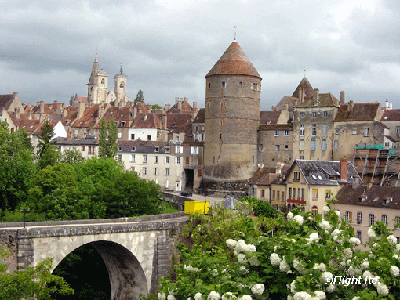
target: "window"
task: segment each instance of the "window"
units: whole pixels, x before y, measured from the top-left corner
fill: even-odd
[[[316,118],[317,117],[317,113],[316,112],[312,112],[312,118]]]
[[[399,136],[400,132],[400,126],[396,126],[396,134],[398,134]]]
[[[135,172],[135,167],[131,167],[131,171],[134,172]]]
[[[185,163],[188,164],[190,163],[190,157],[186,157],[185,159]]]
[[[147,163],[147,155],[143,155],[143,163]]]
[[[301,197],[303,201],[304,199],[304,188],[302,188],[301,191]]]
[[[353,135],[356,135],[357,133],[357,129],[353,129],[352,132]]]
[[[398,216],[396,216],[395,219],[395,225],[396,225],[400,224],[400,217]]]
[[[322,140],[321,147],[323,152],[324,151],[327,149],[327,144],[326,140]]]
[[[294,172],[294,176],[293,181],[300,181],[300,172]]]
[[[317,206],[313,206],[312,209],[312,215],[317,215],[318,213],[318,207]]]
[[[381,221],[385,224],[387,225],[388,224],[387,221],[387,215],[382,215],[381,217]]]
[[[238,83],[238,87],[241,88],[242,88],[243,84],[241,81]]]
[[[165,168],[165,175],[168,176],[170,175],[170,169],[169,168]]]
[[[154,152],[157,153],[159,152],[159,148],[160,147],[156,146]]]
[[[312,124],[311,127],[311,133],[314,137],[317,133],[316,124]]]
[[[323,111],[323,117],[327,118],[326,117],[328,116],[328,112],[327,111]]]
[[[299,143],[299,150],[304,150],[304,140],[300,140]]]
[[[132,147],[132,151],[136,151],[136,147],[134,147],[136,146]]]
[[[362,224],[362,212],[357,212],[357,224]]]
[[[357,237],[362,243],[362,231],[361,230],[357,230]]]
[[[101,84],[104,84],[105,82],[104,77],[101,81]]]
[[[171,157],[167,156],[165,158],[165,163],[168,164],[169,164],[170,160],[170,158]]]
[[[364,136],[369,136],[369,129],[367,126],[364,130]]]
[[[325,199],[330,199],[332,194],[331,190],[325,190]]]
[[[272,190],[271,198],[273,198],[270,200],[275,200],[275,190]]]
[[[120,145],[118,148],[118,151],[122,151],[122,147]],[[82,150],[84,150],[83,148]]]
[[[280,198],[280,191],[277,191],[277,198],[275,199],[279,200]]]
[[[156,168],[154,168],[154,175],[158,175],[158,169]]]
[[[176,164],[180,164],[181,162],[181,157],[176,157]]]
[[[192,146],[191,149],[191,154],[198,154],[199,152],[199,147],[195,146]]]
[[[284,136],[289,136],[289,130],[284,130]]]
[[[131,134],[131,140],[135,140],[135,134]]]
[[[147,168],[145,167],[143,167],[143,175],[147,175]]]
[[[300,136],[304,136],[304,124],[300,124]]]
[[[81,151],[85,151],[85,145],[82,145],[82,147]],[[119,148],[120,148],[120,147],[119,146]]]
[[[278,151],[280,150],[280,146],[279,145],[275,145],[275,150]]]
[[[147,135],[147,141],[151,141],[151,135]]]
[[[198,177],[201,177],[202,175],[202,169],[198,169]]]
[[[335,129],[335,134],[338,135],[339,135],[340,129]]]
[[[305,113],[304,112],[300,112],[300,118],[304,118],[305,117]]]
[[[131,161],[129,162],[135,163],[136,162],[136,158],[135,155],[131,155]]]
[[[296,198],[296,188],[293,188],[293,198]]]
[[[265,190],[261,190],[261,198],[264,198],[265,196]]]
[[[226,86],[226,84],[223,80],[221,87],[222,85],[222,88],[225,88]]]
[[[346,222],[350,222],[351,224],[352,220],[352,212],[348,211],[345,211],[344,216],[344,221]]]
[[[289,198],[292,198],[292,188],[289,188]]]
[[[258,147],[259,151],[262,151],[263,149],[263,144],[259,144]]]
[[[318,189],[313,189],[312,192],[312,200],[318,200]]]
[[[334,149],[338,149],[338,140],[334,140]]]
[[[369,214],[369,226],[373,226],[375,223],[375,219],[374,214]]]
[[[274,132],[274,136],[279,136],[279,130],[275,130]]]
[[[257,83],[253,83],[253,90],[257,91],[258,90],[258,86]]]
[[[156,156],[155,157],[155,163],[158,164],[159,160],[158,158],[160,157]]]
[[[322,129],[322,135],[325,136],[327,135],[327,125],[325,124],[323,124]]]
[[[168,188],[169,186],[169,180],[166,180],[165,183],[165,188]]]
[[[169,147],[165,147],[165,152],[166,154],[170,153],[170,148]]]
[[[177,154],[182,153],[183,153],[183,146],[176,146],[176,153],[179,153]]]
[[[312,140],[311,141],[311,151],[314,151],[316,148],[316,140],[314,139]]]

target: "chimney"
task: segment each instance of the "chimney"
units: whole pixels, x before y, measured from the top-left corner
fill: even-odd
[[[348,104],[348,111],[349,111],[354,109],[354,103],[351,99]]]
[[[163,117],[164,129],[167,129],[167,115],[164,115]]]
[[[197,108],[197,102],[193,102],[193,110],[197,111],[198,106]]]
[[[180,113],[182,109],[182,101],[178,101],[178,109]]]
[[[318,88],[314,88],[314,101],[318,102],[319,98],[319,89]]]
[[[77,119],[79,119],[83,116],[85,109],[85,103],[81,102],[79,102],[78,105],[78,110]]]
[[[57,103],[56,99],[55,101],[56,105],[56,114],[62,114],[62,109],[63,103]]]
[[[27,119],[30,120],[32,119],[32,112],[33,111],[29,110],[27,112]]]
[[[175,97],[175,104],[178,104],[179,102],[179,97]]]
[[[137,109],[136,105],[133,109],[133,119],[136,119],[137,113]]]
[[[341,106],[345,104],[345,94],[343,90],[340,92],[340,104]]]
[[[16,119],[20,119],[20,108],[18,107],[16,108],[15,109],[15,115]]]
[[[67,109],[64,109],[63,112],[63,116],[64,118],[67,117],[68,112]]]
[[[42,99],[39,104],[40,108],[40,114],[44,114],[44,102]]]
[[[170,110],[171,106],[170,104],[165,104],[165,108],[164,106],[165,111],[166,111]]]
[[[299,91],[299,97],[300,103],[303,103],[305,99],[304,98],[304,90],[302,87]]]
[[[340,181],[347,181],[347,174],[348,164],[346,160],[345,159],[341,159],[340,162]]]

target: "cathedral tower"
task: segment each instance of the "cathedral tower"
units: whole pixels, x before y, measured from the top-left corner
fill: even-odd
[[[114,91],[115,95],[118,100],[126,100],[126,84],[128,76],[123,74],[122,66],[121,65],[120,74],[116,74],[114,77]]]
[[[97,53],[93,64],[93,66],[92,71],[89,79],[88,88],[88,100],[90,105],[99,103],[104,102],[106,101],[107,93],[107,87],[108,75],[104,71],[99,69],[99,66],[97,58]]]
[[[219,181],[240,181],[249,179],[256,169],[257,145],[257,131],[260,119],[260,103],[261,77],[236,41],[234,41],[216,63],[206,76],[205,107],[205,120],[204,169],[203,176],[204,180]]]

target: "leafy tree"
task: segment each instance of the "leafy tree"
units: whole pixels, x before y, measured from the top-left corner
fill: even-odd
[[[102,157],[113,157],[117,154],[118,148],[118,141],[117,143],[118,135],[118,129],[114,122],[111,120],[107,121],[103,118],[102,118],[100,126],[99,151],[99,156]]]
[[[43,169],[49,165],[54,165],[58,161],[60,154],[57,150],[55,145],[56,141],[52,140],[54,136],[53,126],[46,120],[41,128],[41,134],[38,136],[39,140],[37,155],[38,155],[38,163],[39,169]]]
[[[69,295],[73,294],[73,290],[68,285],[61,277],[53,275],[51,273],[52,260],[48,259],[40,263],[34,268],[30,267],[22,271],[17,271],[13,273],[7,273],[7,268],[5,264],[0,264],[0,299],[15,300],[25,299],[38,300],[51,299],[54,294]],[[0,262],[8,253],[2,249],[0,249]]]
[[[78,163],[83,161],[84,159],[80,151],[75,149],[69,149],[71,150],[66,150],[62,153],[60,158],[60,162],[67,163]]]
[[[134,101],[134,105],[135,104],[138,102],[144,102],[144,94],[142,90],[139,90]]]
[[[13,133],[10,132],[7,123],[3,122],[0,122],[0,178],[0,211],[13,210],[22,202],[26,200],[27,196],[27,191],[30,185],[30,180],[35,172],[35,165],[33,159],[33,149],[25,131],[21,129]]]
[[[269,203],[265,201],[261,200],[258,199],[254,197],[250,197],[246,196],[239,199],[240,201],[244,202],[248,202],[252,207],[253,213],[257,216],[262,216],[267,218],[271,218],[276,217],[277,213],[274,207]]]
[[[162,109],[162,107],[157,104],[153,104],[155,105],[152,105],[151,109]]]

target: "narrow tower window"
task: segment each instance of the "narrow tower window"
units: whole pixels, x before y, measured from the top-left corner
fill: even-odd
[[[242,82],[239,82],[238,85],[239,88],[242,88],[243,84]]]
[[[223,80],[222,84],[222,88],[225,88],[226,86],[226,84]]]

